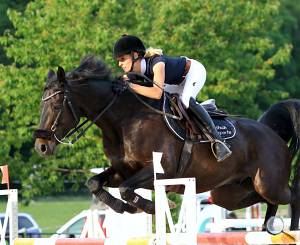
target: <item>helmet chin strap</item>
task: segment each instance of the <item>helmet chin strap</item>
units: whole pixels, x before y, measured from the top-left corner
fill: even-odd
[[[133,53],[131,53],[132,64],[131,67],[130,72],[134,71],[133,70],[134,64],[139,58],[139,54],[137,57],[138,58],[135,58]]]

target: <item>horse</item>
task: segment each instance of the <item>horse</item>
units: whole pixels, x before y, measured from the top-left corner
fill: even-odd
[[[212,199],[214,203],[229,210],[241,209],[259,202],[267,202],[267,209],[263,229],[268,219],[276,214],[278,205],[290,203],[293,210],[291,229],[297,229],[299,217],[299,194],[295,186],[299,183],[298,162],[296,167],[297,171],[293,178],[294,187],[289,187],[289,181],[291,177],[292,161],[297,155],[299,148],[300,125],[299,119],[300,100],[284,101],[265,112],[259,121],[240,117],[230,117],[229,119],[236,129],[236,136],[226,141],[231,147],[232,155],[228,158],[221,162],[217,162],[211,151],[210,144],[193,144],[188,168],[178,177],[178,172],[181,153],[185,143],[173,135],[167,127],[160,113],[151,109],[150,105],[161,101],[138,96],[124,82],[114,78],[103,61],[91,55],[82,60],[79,66],[67,73],[59,66],[56,74],[52,69],[48,73],[41,103],[41,112],[39,129],[35,131],[35,150],[42,156],[54,155],[57,146],[81,127],[80,118],[84,118],[92,124],[96,124],[102,131],[104,152],[111,165],[101,173],[92,177],[87,181],[87,185],[91,192],[100,200],[119,213],[127,212],[134,213],[141,210],[151,214],[155,213],[154,203],[136,194],[135,190],[139,188],[153,189],[153,172],[152,151],[163,152],[161,164],[165,172],[157,178],[196,177],[196,193],[211,190]],[[103,187],[116,187],[120,189],[121,199],[115,198],[106,191]],[[184,190],[182,186],[168,186],[167,191],[182,194]],[[283,109],[288,105],[288,109]]]

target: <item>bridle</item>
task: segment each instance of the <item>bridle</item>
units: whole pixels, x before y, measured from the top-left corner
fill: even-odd
[[[76,112],[74,104],[72,102],[69,89],[68,88],[57,91],[50,95],[42,99],[43,102],[47,101],[51,99],[56,95],[61,94],[64,96],[61,108],[60,109],[50,129],[51,130],[38,129],[34,131],[34,138],[40,138],[48,140],[55,140],[62,144],[68,145],[72,145],[79,140],[92,125],[108,110],[115,101],[117,97],[116,93],[114,97],[106,107],[83,129],[83,126],[90,120],[88,119],[84,120],[79,126],[78,124],[80,121],[80,116]],[[76,126],[69,132],[63,137],[59,139],[56,134],[56,130],[64,108],[66,104],[66,102],[76,122]],[[69,138],[74,135],[73,139]]]
[[[70,98],[68,89],[63,88],[63,89],[57,91],[53,93],[46,97],[42,97],[42,102],[45,102],[54,98],[54,96],[61,94],[63,94],[63,99],[62,104],[56,117],[51,127],[50,126],[50,130],[38,129],[34,131],[34,137],[37,138],[42,138],[48,140],[52,140],[54,139],[63,144],[70,144],[70,142],[66,142],[64,141],[66,137],[66,136],[61,139],[58,138],[56,134],[57,127],[61,118],[64,109],[66,104],[67,104],[76,122],[76,126],[79,122],[79,116],[78,116]]]

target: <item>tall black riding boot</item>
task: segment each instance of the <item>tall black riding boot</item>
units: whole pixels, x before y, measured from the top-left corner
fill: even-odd
[[[207,111],[204,109],[202,105],[197,103],[194,98],[190,98],[189,104],[189,108],[196,117],[206,128],[213,139],[211,141],[211,145],[213,153],[218,161],[222,161],[231,155],[231,151],[225,143],[220,135],[217,131],[213,122]]]

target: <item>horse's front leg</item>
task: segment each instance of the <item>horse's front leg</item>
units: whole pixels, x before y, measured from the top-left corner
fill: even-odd
[[[136,174],[129,178],[121,184],[119,188],[122,199],[126,201],[130,204],[142,210],[147,213],[152,214],[156,213],[155,212],[155,206],[153,202],[142,197],[134,192],[134,190],[140,188],[153,189],[153,183],[154,179],[153,174],[153,166],[152,164],[142,169]]]
[[[98,200],[104,203],[114,210],[115,212],[122,213],[125,211],[131,213],[135,213],[138,211],[137,208],[124,202],[121,200],[116,198],[103,188],[103,186],[110,187],[117,187],[123,182],[123,178],[111,167],[110,167],[101,173],[92,177],[87,181],[87,185],[90,191],[96,196]]]

